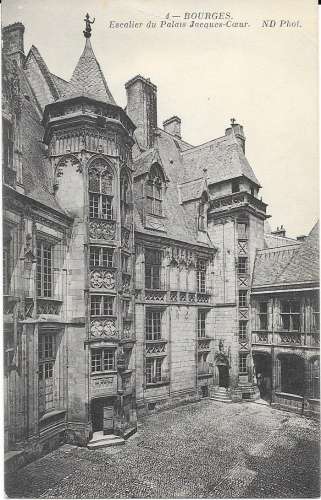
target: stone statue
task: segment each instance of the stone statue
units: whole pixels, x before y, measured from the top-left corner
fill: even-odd
[[[85,31],[83,31],[85,38],[90,38],[92,29],[91,26],[95,21],[95,17],[93,20],[90,20],[90,17],[88,13],[87,13],[84,20],[86,24],[86,26]]]

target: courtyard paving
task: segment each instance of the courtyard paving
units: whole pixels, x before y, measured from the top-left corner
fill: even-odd
[[[319,426],[315,421],[293,414],[272,409],[268,406],[251,403],[228,404],[207,400],[149,416],[140,422],[138,433],[127,441],[126,445],[115,448],[92,450],[65,445],[12,475],[6,480],[6,494],[12,498],[236,498],[285,498],[296,498],[319,497]]]

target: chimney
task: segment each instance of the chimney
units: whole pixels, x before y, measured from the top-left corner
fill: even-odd
[[[125,86],[127,94],[127,106],[126,110],[128,115],[136,126],[135,135],[140,147],[144,149],[150,149],[154,144],[155,132],[157,128],[157,87],[151,82],[149,78],[145,78],[140,75],[137,75],[126,83]]]
[[[19,66],[23,65],[25,59],[24,48],[24,33],[25,29],[24,25],[20,22],[16,22],[16,23],[3,27],[2,31],[3,35],[3,53],[16,61]]]
[[[172,116],[172,117],[164,121],[163,124],[164,131],[181,139],[181,119],[177,116]]]
[[[286,231],[282,224],[279,229],[279,227],[278,226],[276,230],[271,232],[271,234],[276,236],[285,237],[286,235]]]
[[[225,130],[225,134],[226,136],[231,134],[234,132],[235,137],[242,149],[244,154],[245,154],[245,141],[246,139],[244,134],[243,127],[242,125],[238,124],[234,118],[232,118],[231,121],[231,126]]]
[[[297,241],[301,242],[305,241],[305,240],[307,236],[305,235],[301,235],[296,237]]]

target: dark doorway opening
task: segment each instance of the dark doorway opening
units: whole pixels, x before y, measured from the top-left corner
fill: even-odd
[[[202,386],[201,387],[201,392],[202,398],[208,397],[209,393],[208,392],[208,386],[206,385]]]
[[[281,367],[281,392],[297,395],[303,395],[304,389],[304,360],[298,356],[292,355],[287,355],[280,357]]]
[[[253,357],[257,381],[257,385],[260,392],[260,397],[266,401],[271,403],[272,391],[272,364],[271,355],[268,353],[253,353]]]
[[[219,375],[219,386],[221,387],[228,388],[229,384],[229,371],[228,366],[224,365],[218,365]]]
[[[93,432],[102,431],[106,434],[112,434],[114,425],[114,403],[112,398],[100,398],[96,399],[93,399],[91,403],[91,416],[92,420]]]

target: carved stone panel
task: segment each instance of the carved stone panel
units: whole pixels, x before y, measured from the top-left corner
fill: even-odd
[[[113,240],[115,239],[116,229],[115,222],[113,221],[103,221],[91,220],[89,223],[89,237],[93,239],[106,240]]]
[[[90,286],[93,288],[105,288],[111,290],[115,288],[116,279],[115,278],[115,272],[111,270],[95,269],[94,269],[90,271]]]
[[[91,336],[96,337],[111,337],[116,336],[117,332],[116,329],[115,320],[113,319],[96,319],[91,321],[90,328],[90,332]]]

